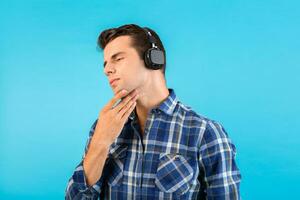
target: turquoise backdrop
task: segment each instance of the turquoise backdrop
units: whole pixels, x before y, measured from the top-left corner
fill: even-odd
[[[237,148],[237,161],[242,174],[241,193],[244,200],[277,199],[300,199],[300,163],[299,159],[300,143],[299,105],[300,65],[300,26],[299,1],[258,0],[246,1],[233,0],[179,1],[155,0],[151,1],[49,0],[1,0],[0,5],[0,155],[0,199],[6,200],[63,199],[66,184],[74,169],[81,159],[89,130],[100,110],[113,94],[102,69],[103,57],[102,52],[96,49],[96,40],[99,33],[104,29],[131,23],[152,27],[158,33],[165,45],[167,53],[167,86],[173,88],[181,101],[190,106],[200,114],[218,121],[224,126]]]

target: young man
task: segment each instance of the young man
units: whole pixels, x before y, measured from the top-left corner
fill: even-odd
[[[236,149],[221,124],[198,114],[189,107],[180,102],[173,88],[167,88],[165,79],[166,53],[161,41],[156,33],[148,28],[142,28],[134,24],[130,24],[106,30],[99,35],[98,43],[104,51],[104,72],[107,77],[115,96],[100,112],[98,119],[92,125],[82,160],[76,168],[66,188],[66,199],[126,199],[227,199],[240,199],[239,187],[241,176],[235,160]]]

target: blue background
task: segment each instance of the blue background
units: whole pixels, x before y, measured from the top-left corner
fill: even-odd
[[[81,1],[33,0],[23,1],[9,0],[0,2],[0,95],[0,199],[63,199],[67,182],[75,167],[80,161],[89,130],[100,110],[113,95],[102,68],[103,58],[102,52],[96,49],[96,40],[99,33],[104,29],[131,23],[152,27],[160,36],[167,51],[167,86],[173,88],[181,101],[190,106],[198,113],[218,121],[224,126],[237,148],[237,161],[242,174],[241,191],[243,199],[299,199],[300,164],[299,159],[300,142],[299,111],[299,72],[300,18],[298,1],[257,0],[249,1],[228,0],[190,1],[151,1],[151,7],[148,1]]]

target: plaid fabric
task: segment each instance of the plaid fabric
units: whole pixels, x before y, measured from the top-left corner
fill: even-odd
[[[150,200],[160,199],[240,199],[239,185],[241,179],[241,175],[235,160],[236,150],[235,146],[229,138],[227,133],[221,124],[198,114],[188,106],[186,106],[178,100],[173,89],[169,88],[170,95],[157,107],[149,111],[147,118],[144,134],[140,134],[141,130],[135,112],[133,111],[124,126],[120,134],[109,148],[109,152],[105,164],[102,175],[95,185],[89,186],[87,185],[83,169],[83,160],[87,152],[90,140],[93,135],[97,120],[92,125],[81,162],[79,163],[69,181],[65,191],[66,199],[133,199]]]

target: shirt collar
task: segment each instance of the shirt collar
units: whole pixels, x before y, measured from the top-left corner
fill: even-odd
[[[176,106],[177,102],[178,102],[177,97],[175,93],[174,89],[170,88],[168,88],[169,92],[169,95],[161,104],[151,110],[160,110],[167,114],[168,115],[172,115]],[[135,110],[130,114],[129,118],[132,120],[134,119],[136,115]]]

